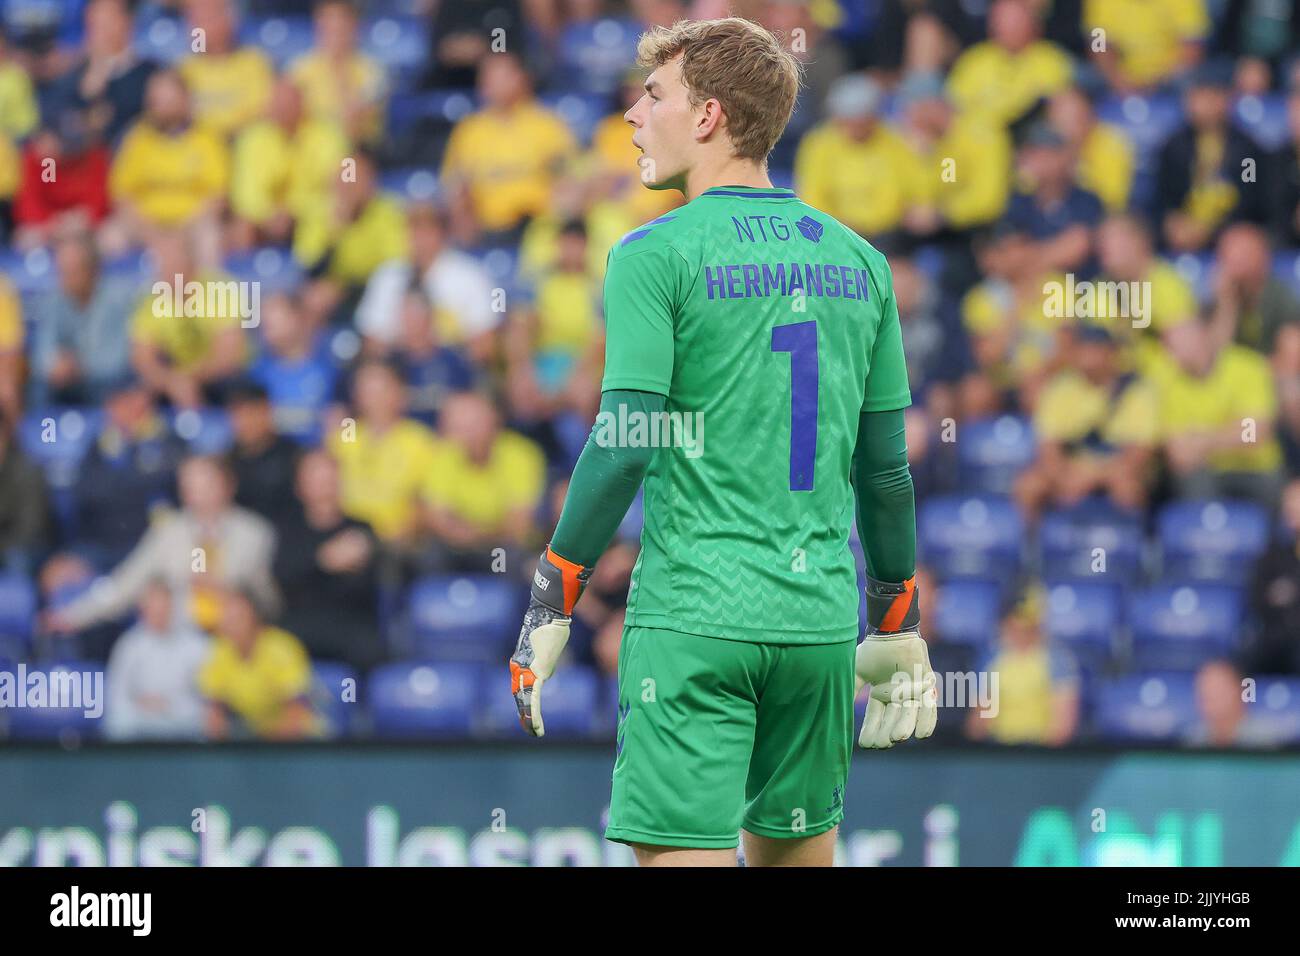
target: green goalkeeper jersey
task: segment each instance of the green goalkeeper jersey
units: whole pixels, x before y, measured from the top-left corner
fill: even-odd
[[[638,390],[666,395],[666,411],[654,422],[634,413],[597,419],[596,440],[610,444],[648,443],[656,448],[645,480],[642,549],[631,579],[626,624],[761,643],[830,643],[857,637],[859,597],[855,567],[848,541],[856,507],[849,476],[861,413],[905,408],[911,401],[891,276],[884,256],[850,229],[781,188],[717,187],[623,237],[610,252],[604,291],[607,343],[603,390]]]

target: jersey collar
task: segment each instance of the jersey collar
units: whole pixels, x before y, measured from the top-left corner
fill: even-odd
[[[760,199],[795,199],[795,193],[790,189],[742,186],[718,186],[709,188],[700,194],[700,198],[714,196]]]

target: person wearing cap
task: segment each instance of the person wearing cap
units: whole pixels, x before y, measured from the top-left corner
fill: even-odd
[[[966,725],[967,737],[1005,744],[1031,744],[1061,746],[1070,743],[1079,727],[1081,694],[1079,666],[1072,654],[1045,636],[1041,625],[1046,600],[1041,586],[1031,586],[1011,595],[1003,604],[1000,632],[994,650],[978,667],[979,674],[988,675],[992,705],[971,710]]]
[[[1103,30],[1105,39],[1104,49],[1092,50],[1093,63],[1102,73],[1111,89],[1122,94],[1153,88],[1170,79],[1178,72],[1196,64],[1201,56],[1212,26],[1205,0],[1148,0],[1144,2],[1129,0],[1085,0],[1083,8],[1084,31]]]
[[[1154,209],[1163,240],[1171,252],[1198,252],[1208,247],[1224,224],[1243,219],[1264,223],[1268,219],[1267,151],[1231,122],[1231,66],[1213,61],[1196,68],[1185,81],[1183,100],[1186,122],[1169,136],[1158,155]],[[1246,172],[1253,168],[1257,175],[1247,182]]]
[[[277,431],[274,413],[267,390],[261,383],[248,378],[236,380],[225,392],[225,405],[232,428],[233,443],[229,453],[229,463],[236,480],[235,503],[273,522],[295,504],[293,485],[299,449],[296,443]]]
[[[862,74],[851,74],[838,80],[832,87],[825,106],[829,118],[806,135],[799,146],[794,169],[796,189],[806,203],[833,216],[879,245],[903,227],[905,214],[913,206],[924,201],[928,188],[919,158],[903,137],[880,117],[883,95],[879,84]]]
[[[1067,352],[1069,365],[1048,382],[1034,410],[1033,427],[1038,444],[1035,462],[1018,477],[1014,490],[1017,502],[1031,521],[1048,505],[1068,506],[1094,495],[1104,496],[1121,509],[1137,510],[1145,505],[1149,493],[1158,438],[1158,407],[1154,389],[1136,373],[1122,369],[1118,342],[1107,325],[1080,323],[1071,330],[1071,346]]]
[[[989,10],[988,23],[989,39],[969,47],[955,62],[948,78],[948,94],[959,111],[985,116],[991,122],[1008,125],[1023,117],[1041,99],[1050,96],[1070,82],[1073,64],[1065,51],[1041,37],[1042,28],[1034,5],[1024,0],[997,0]]]

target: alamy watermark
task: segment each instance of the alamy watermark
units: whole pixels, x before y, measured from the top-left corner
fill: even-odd
[[[596,444],[603,448],[622,447],[644,448],[681,447],[687,458],[699,458],[703,453],[704,431],[704,412],[682,412],[678,411],[644,412],[619,404],[617,413],[604,410],[597,414],[593,433]]]
[[[97,719],[102,716],[104,707],[104,675],[102,671],[40,670],[28,671],[26,664],[20,662],[14,671],[0,671],[0,709],[43,709],[47,708],[80,709],[86,718]]]
[[[1064,282],[1055,280],[1044,283],[1043,290],[1044,299],[1043,308],[1045,317],[1085,320],[1112,319],[1130,319],[1134,328],[1147,328],[1151,322],[1151,283],[1147,281],[1104,281],[1076,280],[1072,273],[1067,273]]]
[[[170,282],[161,280],[154,282],[151,288],[153,299],[151,306],[153,315],[158,318],[186,317],[201,318],[238,317],[242,328],[256,328],[260,323],[260,283],[256,281],[217,280],[197,281],[186,281],[183,275],[175,274]]]

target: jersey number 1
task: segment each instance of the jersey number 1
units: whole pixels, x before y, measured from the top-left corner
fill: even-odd
[[[792,491],[813,491],[817,440],[819,378],[818,373],[818,346],[816,321],[810,320],[802,322],[774,327],[771,336],[771,352],[789,352],[791,373],[791,426],[789,472],[789,486]]]

